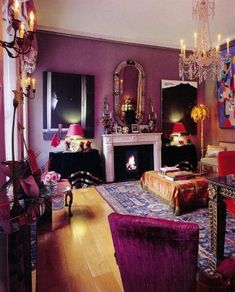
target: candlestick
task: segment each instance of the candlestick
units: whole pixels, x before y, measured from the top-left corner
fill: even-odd
[[[228,37],[227,39],[227,55],[229,55],[229,41],[230,41]]]
[[[30,18],[29,25],[29,31],[34,31],[34,14],[31,10],[29,17]]]
[[[195,31],[194,36],[194,44],[196,50],[197,44],[197,33]]]
[[[35,90],[35,85],[36,83],[35,78],[32,78],[32,89]]]
[[[21,23],[19,33],[19,38],[23,38],[24,36],[25,28],[24,30],[24,25],[25,24]]]
[[[181,55],[183,52],[183,39],[180,40],[181,48]]]
[[[13,9],[14,13],[14,19],[17,20],[18,20],[19,14],[19,10],[20,8],[18,0],[15,0]]]

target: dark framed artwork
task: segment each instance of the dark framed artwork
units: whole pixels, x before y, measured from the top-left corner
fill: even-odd
[[[85,138],[94,138],[94,76],[90,75],[75,74],[71,73],[47,72],[43,72],[43,140],[51,140],[54,134],[59,130],[62,136],[61,138],[65,137],[70,124],[79,123],[83,129]]]
[[[223,67],[221,79],[218,83],[218,105],[219,123],[219,127],[223,129],[235,129],[235,90],[234,83],[235,67],[235,63],[232,62],[232,56],[229,58],[225,59],[223,63]]]
[[[162,126],[162,132],[165,134],[171,134],[174,123],[182,122],[186,129],[188,134],[195,135],[197,132],[197,126],[191,117],[191,111],[193,107],[197,104],[197,82],[187,81],[162,80],[161,84],[162,112],[161,118]]]

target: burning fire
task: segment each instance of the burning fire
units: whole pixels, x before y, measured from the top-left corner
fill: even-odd
[[[136,170],[137,166],[136,167],[135,159],[134,155],[131,155],[128,160],[126,164],[126,169],[129,170]]]

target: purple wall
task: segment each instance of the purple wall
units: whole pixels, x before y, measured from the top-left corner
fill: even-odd
[[[129,58],[134,59],[143,66],[146,76],[146,117],[150,97],[151,97],[154,109],[158,115],[157,128],[160,132],[161,102],[161,80],[166,79],[179,80],[178,69],[178,50],[158,48],[147,46],[133,45],[114,42],[63,36],[40,32],[38,35],[38,45],[39,51],[35,75],[37,82],[36,91],[36,99],[29,102],[30,147],[40,152],[39,160],[41,165],[47,160],[49,151],[65,150],[64,141],[56,148],[51,147],[49,141],[43,141],[42,135],[43,121],[43,117],[42,102],[43,98],[42,91],[42,75],[43,71],[51,71],[77,73],[81,73],[95,75],[95,139],[92,140],[92,146],[101,150],[102,146],[101,134],[103,133],[103,129],[99,122],[102,113],[104,96],[108,96],[111,109],[113,104],[113,74],[116,67],[120,62]],[[195,136],[192,140],[196,140]]]

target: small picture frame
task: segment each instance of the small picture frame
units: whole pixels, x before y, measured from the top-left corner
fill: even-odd
[[[116,134],[122,134],[122,127],[121,126],[117,126],[116,129]]]
[[[150,128],[148,124],[146,125],[139,125],[139,129],[141,133],[149,133],[150,132]]]
[[[137,124],[131,124],[131,129],[132,133],[139,133],[139,125]]]

